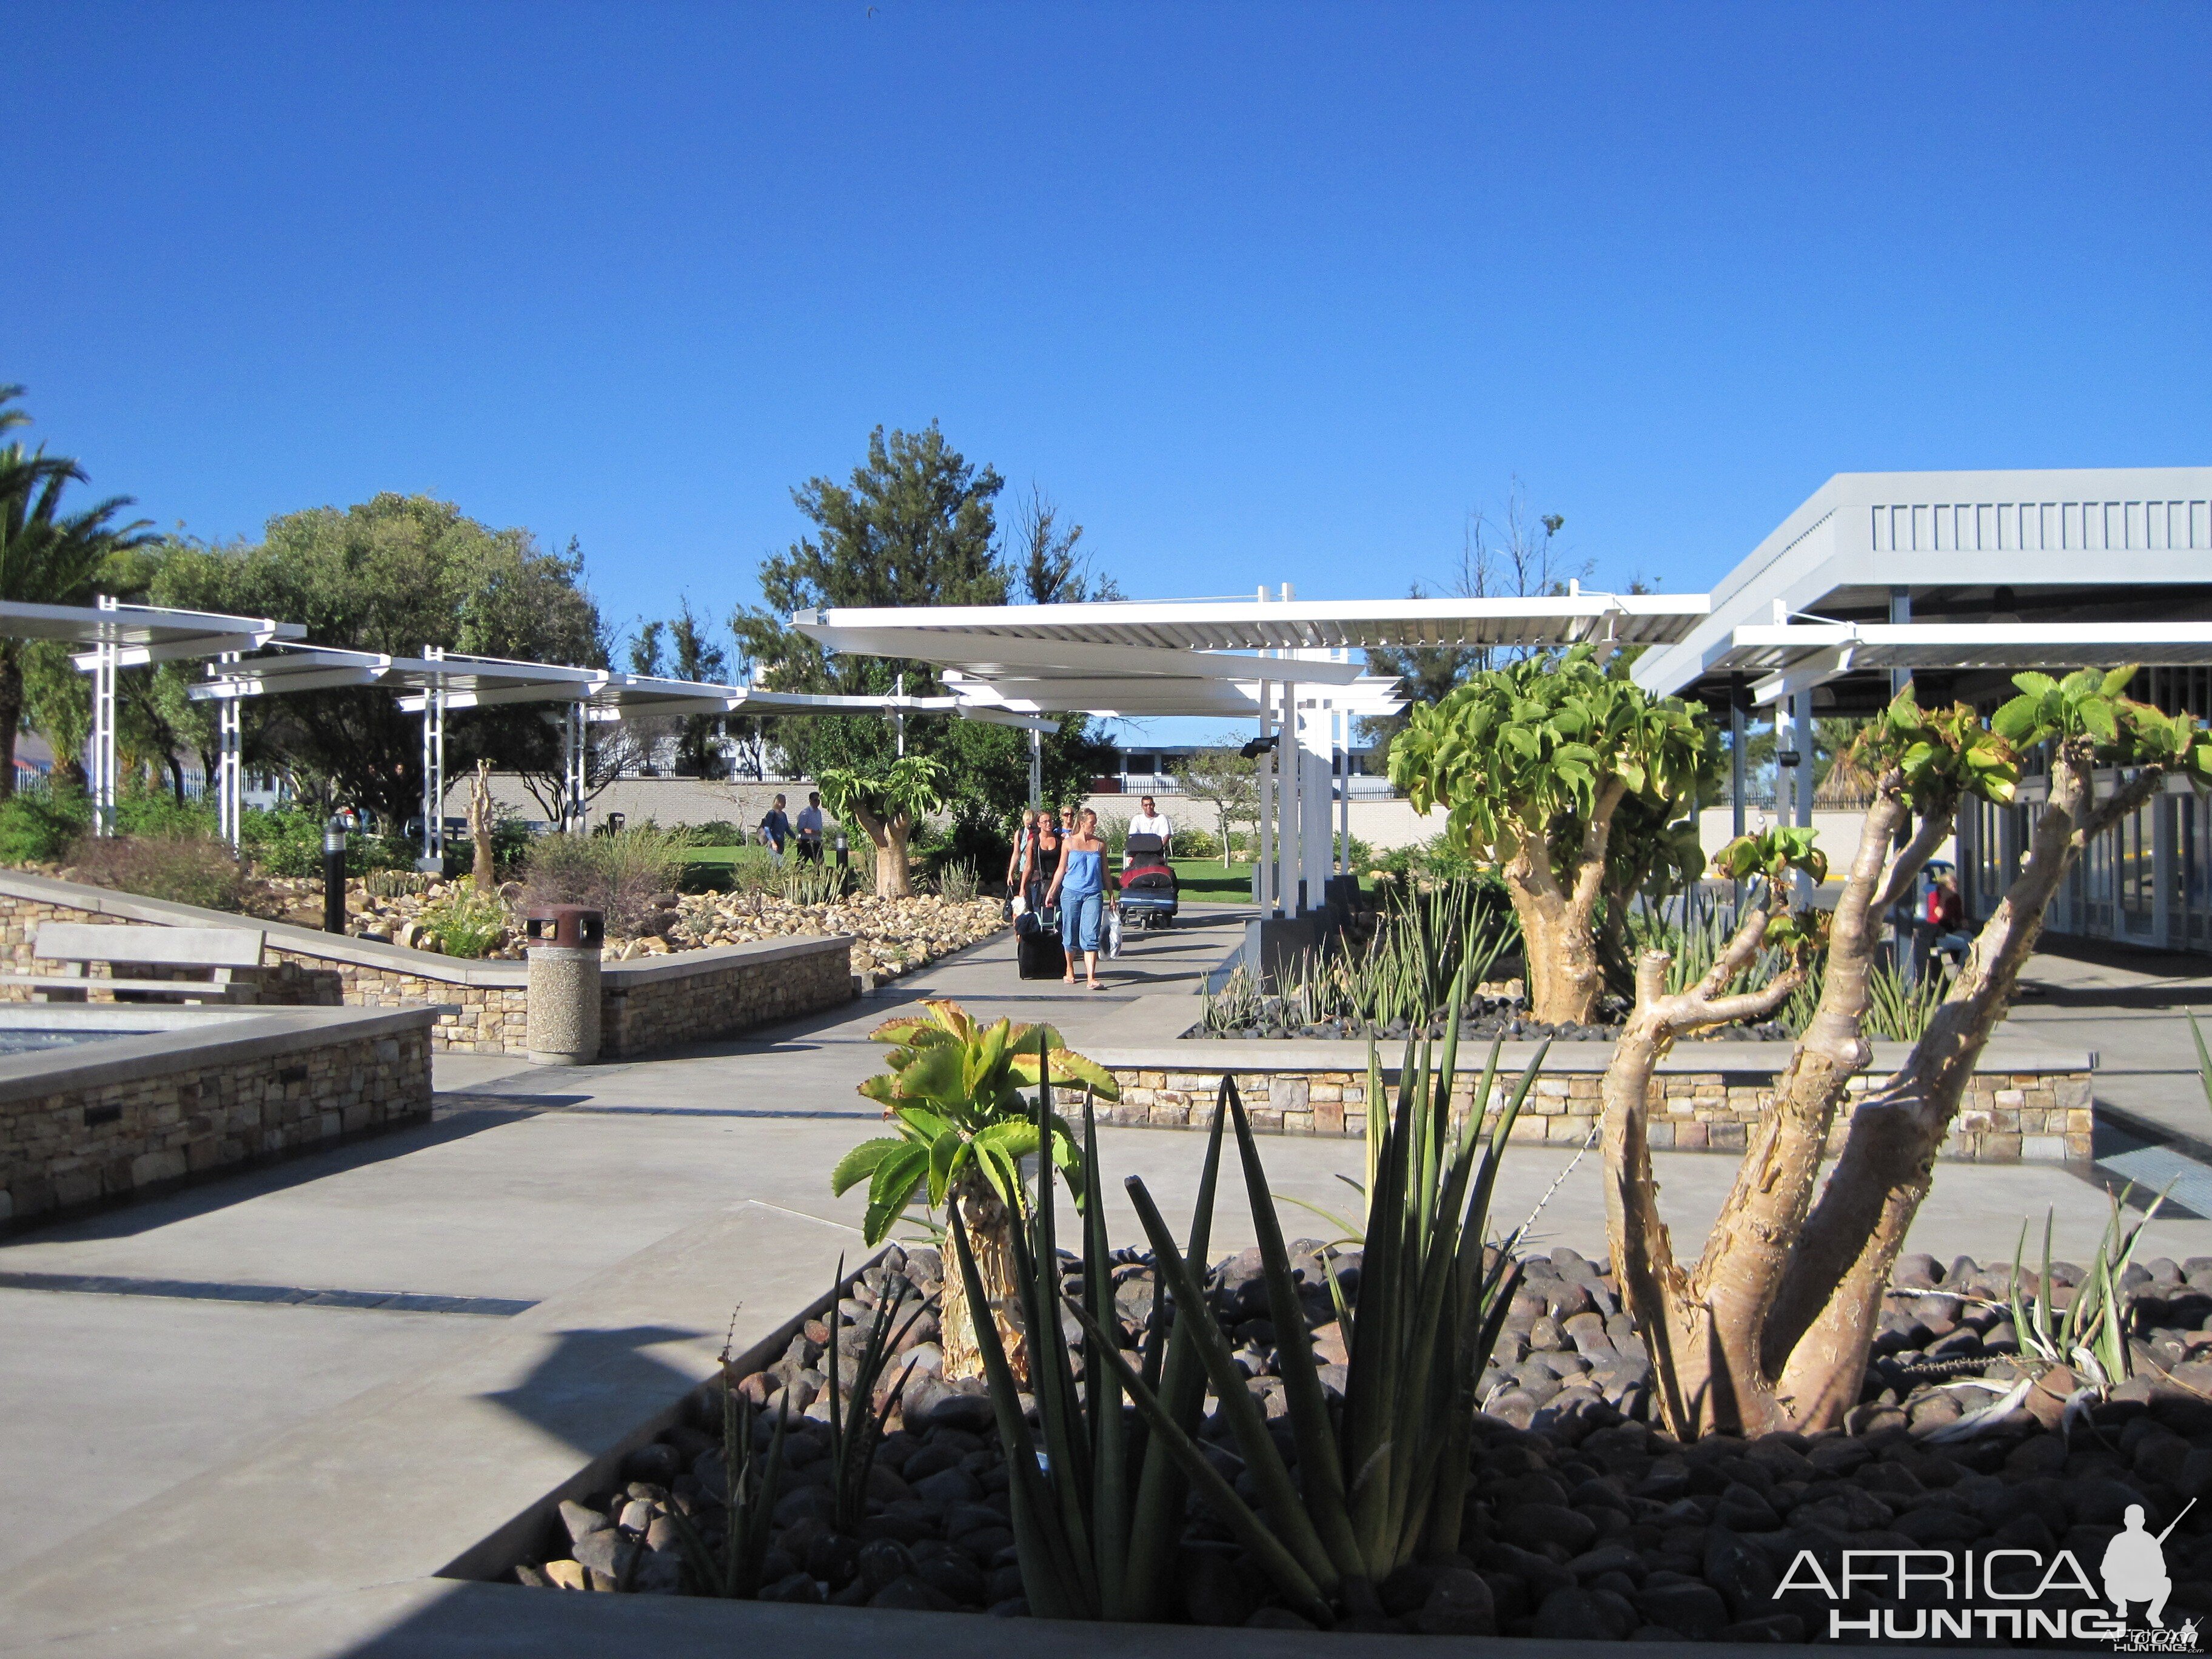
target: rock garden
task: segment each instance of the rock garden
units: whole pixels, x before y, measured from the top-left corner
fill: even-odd
[[[2006,1309],[2010,1267],[1906,1258],[1887,1303],[1880,1359],[1844,1431],[1679,1440],[1651,1423],[1650,1368],[1608,1270],[1564,1248],[1525,1257],[1480,1393],[1462,1538],[1450,1556],[1407,1564],[1376,1585],[1374,1607],[1336,1621],[1343,1628],[1589,1640],[1825,1638],[1832,1605],[1853,1620],[1888,1607],[1906,1624],[1941,1599],[1932,1583],[1899,1598],[1863,1586],[1833,1603],[1816,1587],[1774,1594],[1802,1550],[1838,1583],[1842,1552],[1932,1548],[1997,1559],[1991,1582],[2015,1595],[2037,1589],[2061,1549],[2091,1575],[2131,1503],[2160,1530],[2212,1486],[2212,1260],[2130,1264],[2124,1297],[2139,1371],[2100,1401],[2083,1397],[2064,1368],[2025,1364]],[[757,1591],[763,1599],[1018,1615],[1027,1613],[1006,1468],[985,1384],[944,1377],[939,1322],[925,1303],[943,1291],[939,1253],[892,1246],[763,1370],[733,1377],[757,1457],[769,1455],[777,1412],[791,1409]],[[580,1590],[707,1593],[684,1543],[687,1528],[711,1555],[726,1546],[728,1475],[717,1399],[626,1461],[620,1485],[562,1506],[520,1582]],[[1307,1625],[1224,1524],[1194,1497],[1182,1516],[1165,1616],[1196,1624]],[[848,1406],[877,1309],[902,1292],[925,1309],[900,1334],[874,1387],[873,1403],[889,1406],[859,1514],[840,1520],[827,1373],[833,1319]],[[1206,1273],[1207,1303],[1286,1462],[1297,1462],[1260,1252],[1219,1260]],[[1303,1239],[1287,1245],[1324,1391],[1339,1413],[1349,1373],[1328,1279],[1357,1307],[1361,1255]],[[2178,1618],[2212,1612],[2212,1518],[2197,1508],[2167,1541]],[[1133,1351],[1150,1340],[1156,1276],[1146,1255],[1128,1250],[1110,1268],[1120,1339]],[[1204,1453],[1225,1480],[1255,1495],[1219,1401],[1208,1399],[1200,1433]],[[2032,1603],[2051,1610],[2094,1603],[2069,1585]],[[2083,1270],[2052,1262],[2049,1281],[2062,1303]]]

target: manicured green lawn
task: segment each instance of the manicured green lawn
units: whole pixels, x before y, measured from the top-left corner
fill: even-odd
[[[1213,902],[1249,902],[1251,896],[1251,864],[1232,863],[1225,871],[1219,860],[1176,860],[1170,862],[1177,875],[1181,896],[1189,900]]]
[[[686,863],[730,866],[743,862],[765,862],[769,851],[765,847],[726,845],[688,847],[682,850]]]

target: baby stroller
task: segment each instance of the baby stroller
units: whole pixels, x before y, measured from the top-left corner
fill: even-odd
[[[1124,926],[1152,928],[1170,927],[1177,912],[1179,891],[1177,877],[1167,860],[1162,836],[1147,834],[1130,834],[1127,838],[1119,881],[1120,891],[1119,907]]]

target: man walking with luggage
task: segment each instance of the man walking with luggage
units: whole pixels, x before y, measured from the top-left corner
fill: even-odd
[[[1171,857],[1174,827],[1170,817],[1158,811],[1152,796],[1141,798],[1141,812],[1129,821],[1127,827],[1128,834],[1153,835],[1161,838],[1163,857]]]

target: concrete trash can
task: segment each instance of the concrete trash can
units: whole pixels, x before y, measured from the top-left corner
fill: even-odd
[[[526,915],[528,968],[526,1043],[529,1060],[535,1065],[562,1066],[593,1063],[598,1056],[601,1038],[601,964],[605,921],[601,912],[579,904],[532,907]]]

